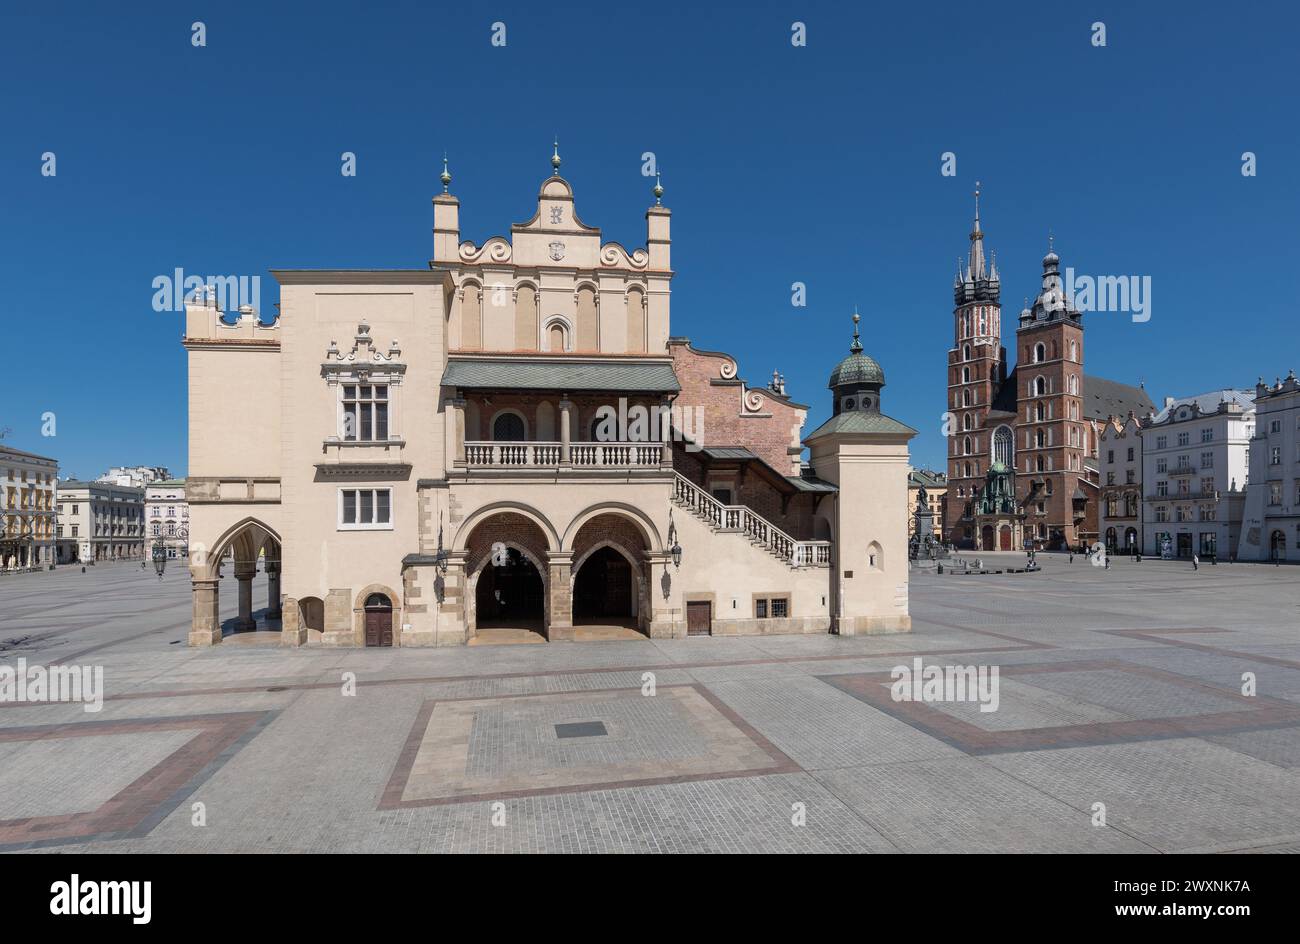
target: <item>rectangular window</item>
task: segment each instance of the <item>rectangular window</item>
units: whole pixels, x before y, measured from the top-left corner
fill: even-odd
[[[1132,462],[1134,459],[1134,448],[1130,446],[1127,450],[1127,461]]]
[[[1157,464],[1156,471],[1159,473],[1163,473],[1167,471],[1167,459],[1161,458],[1157,460]]]
[[[759,619],[767,618],[768,606],[768,601],[765,599],[755,599],[755,617]]]
[[[339,493],[339,528],[343,530],[352,529],[391,529],[391,489],[341,489]]]
[[[1156,444],[1157,449],[1165,449],[1167,446],[1167,436],[1162,435],[1158,436],[1157,435]]]
[[[1185,432],[1180,432],[1178,435],[1178,440],[1177,442],[1178,446],[1185,446],[1189,444],[1189,433]]]
[[[1206,451],[1201,453],[1201,468],[1205,469],[1214,468],[1214,455],[1213,451]]]
[[[1165,481],[1157,481],[1157,496],[1164,496],[1168,495],[1168,483]]]
[[[788,614],[788,600],[784,598],[773,598],[771,601],[771,614],[773,618],[785,618]]]
[[[1281,451],[1280,447],[1272,447],[1270,454],[1270,465],[1281,465]]]
[[[1206,428],[1201,430],[1201,443],[1213,442],[1213,428]]]
[[[343,412],[341,437],[344,441],[375,442],[384,442],[389,440],[388,385],[344,384],[343,389]]]
[[[1270,505],[1281,505],[1281,483],[1269,483],[1269,491],[1270,489],[1269,502]]]

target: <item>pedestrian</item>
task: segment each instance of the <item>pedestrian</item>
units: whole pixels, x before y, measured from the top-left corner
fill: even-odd
[[[1104,568],[1109,571],[1110,568],[1110,556],[1106,554],[1104,562]]]
[[[1069,553],[1069,563],[1072,564],[1074,555],[1074,553],[1072,549]]]
[[[1195,571],[1199,569],[1199,559],[1198,555],[1194,554],[1192,559],[1194,570]]]

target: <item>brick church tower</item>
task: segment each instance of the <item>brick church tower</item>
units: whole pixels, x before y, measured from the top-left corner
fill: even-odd
[[[1019,457],[1016,493],[1026,512],[1026,536],[1048,547],[1079,546],[1090,497],[1094,506],[1097,488],[1085,473],[1085,459],[1090,453],[1088,429],[1084,419],[1083,332],[1082,313],[1074,309],[1061,284],[1058,255],[1050,248],[1043,261],[1042,289],[1031,307],[1022,311],[1016,333],[1017,347],[1016,393],[1018,401],[1016,435]]]
[[[945,521],[946,540],[961,546],[965,540],[964,509],[984,483],[989,464],[988,413],[1006,376],[1006,353],[1001,344],[1000,282],[995,260],[987,263],[979,215],[979,188],[975,193],[975,217],[970,237],[969,255],[964,265],[960,260],[954,285],[953,346],[948,353],[948,515]]]
[[[986,263],[977,184],[975,214],[968,259],[960,263],[954,285],[953,346],[948,352],[947,385],[948,489],[944,539],[961,548],[989,551],[1073,547],[1097,539],[1097,435],[1109,417],[1141,412],[1149,399],[1141,389],[1083,375],[1083,322],[1061,284],[1060,259],[1049,243],[1038,297],[1021,312],[1012,350],[1017,365],[1011,366],[1001,336],[1000,279],[995,263]]]

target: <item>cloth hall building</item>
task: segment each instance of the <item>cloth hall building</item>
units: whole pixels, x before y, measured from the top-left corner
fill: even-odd
[[[947,355],[948,463],[945,539],[958,547],[985,551],[1075,547],[1098,540],[1098,441],[1104,427],[1114,418],[1149,414],[1154,406],[1143,389],[1084,374],[1084,314],[1075,310],[1062,285],[1059,255],[1050,249],[1042,264],[1041,288],[1032,304],[1020,312],[1013,339],[1017,365],[1010,365],[1002,331],[999,274],[995,259],[986,258],[977,194],[968,258],[959,264],[954,286],[953,345]]]
[[[282,301],[272,323],[245,307],[232,319],[202,295],[187,305],[184,343],[189,360],[189,534],[193,591],[192,645],[215,645],[224,635],[218,610],[223,575],[235,577],[240,612],[233,629],[278,629],[286,646],[424,646],[464,644],[486,634],[535,633],[550,641],[608,637],[610,631],[667,638],[698,634],[895,632],[909,630],[906,491],[910,429],[881,412],[884,371],[863,349],[856,325],[846,353],[830,373],[831,418],[800,439],[808,407],[790,398],[779,375],[763,386],[749,386],[729,355],[698,349],[670,329],[671,217],[657,183],[643,248],[624,249],[581,220],[556,152],[530,218],[478,244],[465,238],[446,166],[433,205],[433,257],[426,267],[392,270],[275,270]],[[254,605],[252,587],[260,563],[270,584],[265,607]],[[228,391],[257,406],[231,423]]]

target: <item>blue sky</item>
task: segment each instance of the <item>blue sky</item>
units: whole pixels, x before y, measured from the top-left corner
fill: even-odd
[[[886,369],[885,410],[918,429],[913,464],[943,468],[944,363],[951,340],[953,268],[967,245],[974,180],[983,180],[983,225],[1002,272],[1005,322],[1036,292],[1049,228],[1064,262],[1082,273],[1151,276],[1152,320],[1097,312],[1086,317],[1086,371],[1146,386],[1154,399],[1252,383],[1297,368],[1294,289],[1298,242],[1296,5],[1283,3],[941,3],[844,6],[809,2],[680,4],[170,3],[108,7],[67,2],[5,12],[0,27],[0,277],[4,278],[4,380],[0,416],[8,444],[60,458],[64,474],[95,475],[112,465],[161,464],[186,472],[186,378],[180,314],[152,311],[153,278],[172,272],[263,275],[263,310],[279,298],[270,267],[422,267],[431,255],[431,205],[444,148],[449,152],[465,237],[480,241],[530,216],[556,133],[582,219],[625,245],[642,245],[651,183],[640,175],[642,152],[656,153],[673,216],[673,330],[706,349],[730,351],[754,385],[781,369],[791,394],[811,406],[806,433],[830,413],[826,377],[847,348],[854,304],[862,311],[864,344]],[[235,387],[228,394],[232,422],[256,404]],[[793,281],[807,283],[808,307],[790,306]],[[339,174],[341,152],[356,152],[357,177]],[[1258,176],[1241,176],[1242,152],[1256,152]],[[207,47],[190,45],[193,21],[207,24]],[[807,47],[790,45],[793,21],[807,24]],[[40,176],[43,152],[57,154],[57,177]],[[957,154],[957,176],[940,175],[942,152]],[[1090,44],[1092,22],[1106,23],[1107,47]],[[490,45],[492,22],[506,23],[506,47]],[[44,412],[56,413],[57,437],[40,436]]]

